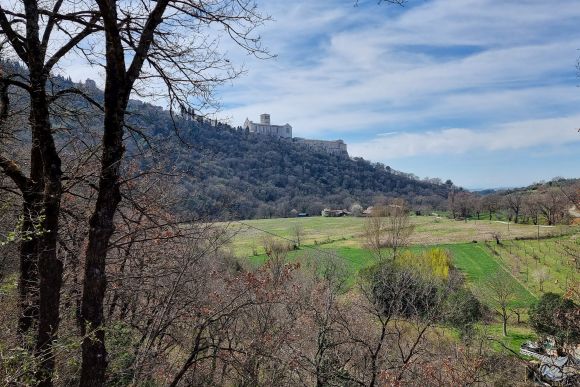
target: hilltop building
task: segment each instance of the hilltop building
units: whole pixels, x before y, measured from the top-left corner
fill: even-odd
[[[270,114],[260,114],[260,123],[255,123],[247,118],[243,126],[244,129],[248,129],[252,133],[263,134],[273,136],[285,138],[292,138],[292,129],[291,125],[287,124],[283,125],[272,125],[270,119]]]
[[[246,118],[243,128],[249,130],[250,133],[273,136],[281,138],[287,138],[292,139],[292,126],[288,124],[282,125],[271,125],[270,114],[265,113],[260,115],[260,123],[255,123]],[[326,140],[316,140],[300,138],[295,138],[292,140],[296,143],[302,144],[312,149],[329,153],[335,155],[348,157],[347,145],[342,139],[332,141]]]

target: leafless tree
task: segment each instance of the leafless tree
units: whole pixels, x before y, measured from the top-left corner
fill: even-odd
[[[540,291],[544,292],[543,286],[546,281],[550,278],[548,271],[545,267],[541,267],[533,273],[533,277],[535,278],[538,283],[540,287]]]
[[[484,211],[488,212],[489,218],[489,222],[490,220],[491,222],[493,213],[494,213],[498,210],[499,204],[499,199],[497,195],[491,194],[492,195],[487,195],[482,198],[481,203],[482,207]]]
[[[357,203],[353,203],[355,204],[351,205],[350,210],[352,214],[352,216],[359,217],[363,215],[363,209],[361,205]]]
[[[414,228],[411,224],[410,219],[409,210],[405,201],[398,199],[394,199],[384,206],[379,205],[374,206],[371,215],[365,220],[363,233],[367,246],[379,260],[383,258],[384,248],[390,248],[392,252],[392,258],[395,259],[402,248],[407,245]]]
[[[537,200],[539,209],[544,216],[549,226],[550,225],[554,225],[563,220],[567,212],[567,202],[565,197],[558,188],[550,188],[541,191],[538,194]]]
[[[502,320],[502,332],[504,336],[507,336],[507,325],[511,312],[511,304],[514,299],[516,293],[511,281],[507,273],[500,271],[490,276],[485,283],[485,291],[492,301],[494,310],[499,314]]]
[[[529,194],[525,196],[522,207],[523,211],[525,217],[530,219],[534,225],[538,225],[539,221],[539,217],[541,210],[539,205],[538,198],[536,194]]]
[[[361,351],[357,360],[360,368],[358,374],[353,378],[358,384],[372,386],[380,384],[381,375],[388,374],[391,382],[398,383],[409,376],[409,372],[427,349],[426,336],[430,328],[440,317],[443,293],[433,291],[435,284],[412,269],[398,268],[393,262],[386,262],[375,269],[365,281],[361,282],[360,289],[361,298],[357,304],[358,312],[354,311],[350,314],[355,320],[344,324],[344,328],[349,334],[353,346]],[[361,330],[355,316],[374,321],[374,328],[367,327]]]
[[[385,246],[383,239],[386,226],[385,215],[386,217],[386,209],[384,206],[376,205],[373,208],[372,213],[365,220],[363,228],[363,233],[366,245],[367,248],[374,254],[376,258],[381,259],[382,257],[382,250]]]
[[[301,224],[297,223],[292,227],[292,236],[294,241],[295,247],[300,248],[302,241],[303,238],[305,234],[304,232],[304,228]]]
[[[60,60],[78,47],[80,42],[92,34],[105,36],[106,46],[89,44],[79,51],[92,65],[104,64],[106,80],[104,100],[104,129],[101,145],[101,164],[95,205],[89,228],[82,306],[83,333],[92,333],[83,344],[82,384],[103,385],[106,362],[102,326],[107,250],[114,231],[113,221],[120,199],[120,174],[124,151],[125,116],[131,91],[137,90],[141,95],[155,93],[156,82],[164,87],[172,107],[188,105],[197,99],[203,107],[212,103],[211,94],[212,87],[239,74],[217,50],[216,41],[208,37],[214,25],[219,26],[238,44],[248,51],[258,54],[264,52],[253,34],[253,28],[264,20],[251,1],[233,1],[205,3],[164,1],[137,4],[96,1],[96,9],[87,3],[68,3],[57,1],[40,4],[35,1],[24,1],[20,9],[0,9],[0,26],[9,43],[10,52],[26,65],[27,75],[24,79],[2,75],[2,83],[24,90],[29,95],[31,136],[30,177],[26,175],[14,162],[4,156],[0,161],[3,171],[13,179],[25,198],[23,213],[30,222],[24,226],[29,228],[42,219],[43,236],[22,244],[21,286],[28,299],[34,296],[33,288],[39,283],[39,307],[25,313],[20,325],[22,331],[27,331],[34,323],[37,309],[39,325],[37,352],[46,359],[42,372],[47,385],[51,384],[51,376],[54,365],[50,351],[50,345],[58,329],[59,294],[62,281],[62,263],[56,256],[56,249],[62,192],[62,164],[51,126],[49,105],[68,93],[60,90],[53,95],[45,88],[51,71]],[[51,40],[54,31],[66,34],[66,39]],[[149,83],[149,88],[140,87],[140,79]],[[70,92],[83,95],[81,89]],[[36,262],[38,262],[38,282],[36,278]]]
[[[92,51],[82,49],[82,53],[92,64],[103,64],[105,75],[104,111],[101,159],[96,201],[90,223],[87,247],[85,253],[85,273],[81,312],[83,335],[90,333],[84,341],[81,385],[103,385],[106,365],[103,324],[103,302],[106,286],[106,258],[110,239],[114,232],[113,219],[121,199],[120,174],[124,151],[125,116],[131,92],[139,88],[139,80],[145,80],[154,86],[157,79],[166,88],[171,106],[182,106],[193,101],[194,96],[205,105],[211,102],[211,87],[239,75],[217,51],[214,42],[207,35],[209,25],[219,25],[242,47],[255,53],[260,52],[259,41],[252,36],[254,26],[264,20],[250,1],[200,3],[167,1],[136,4],[96,1],[97,9],[82,6],[75,9],[75,15],[82,15],[74,20],[81,26],[79,33],[66,42],[66,52],[75,47],[86,36],[96,31],[102,32],[106,39],[105,47],[94,46]],[[59,283],[62,271],[54,255],[48,256],[56,242],[61,185],[60,161],[51,135],[46,102],[45,81],[50,69],[58,61],[52,58],[43,64],[45,38],[38,36],[38,14],[47,15],[46,31],[50,32],[56,23],[53,18],[63,2],[56,0],[54,10],[39,11],[36,2],[25,2],[28,45],[24,45],[8,16],[21,17],[10,9],[2,13],[2,28],[9,37],[13,48],[22,61],[29,63],[33,133],[38,135],[39,153],[44,161],[45,184],[40,191],[44,192],[45,228],[51,231],[47,237],[48,248],[41,249],[46,257],[39,260],[41,304],[40,313],[47,310],[49,329],[41,318],[42,332],[48,332],[39,339],[42,348],[57,331]],[[50,277],[50,291],[43,292],[43,280]],[[52,295],[47,300],[51,307],[43,307],[42,294]],[[58,50],[55,58],[59,59],[64,54]]]
[[[57,248],[63,175],[62,162],[55,137],[56,128],[51,124],[51,107],[62,97],[72,94],[83,95],[77,88],[56,90],[50,87],[51,72],[63,58],[71,53],[83,39],[98,29],[97,18],[89,4],[82,4],[83,10],[78,13],[74,8],[79,5],[57,0],[42,3],[27,1],[0,6],[0,28],[5,39],[2,46],[3,59],[13,58],[24,65],[24,73],[6,71],[6,66],[2,66],[0,91],[4,119],[9,110],[8,88],[15,88],[25,94],[28,105],[29,121],[30,156],[27,161],[28,172],[6,153],[0,155],[0,166],[5,174],[13,180],[22,197],[22,229],[32,236],[21,242],[19,287],[21,298],[21,314],[18,327],[21,336],[27,335],[32,328],[37,328],[35,352],[41,361],[38,377],[43,385],[51,385],[54,360],[51,347],[58,331],[60,294],[63,270],[62,262],[57,256]],[[33,234],[34,228],[40,228],[45,232]],[[56,36],[63,32],[67,35],[66,39]]]
[[[400,250],[408,245],[410,237],[414,230],[414,226],[411,223],[408,205],[404,200],[395,199],[388,204],[386,214],[386,228],[385,232],[386,240],[386,246],[392,249],[393,253],[393,259],[395,259]]]
[[[505,202],[508,209],[511,210],[514,216],[514,223],[518,223],[520,214],[524,201],[524,196],[522,192],[515,191],[508,193],[505,197]]]
[[[467,219],[475,208],[475,196],[468,192],[463,191],[455,194],[454,199],[452,203],[453,207],[453,213],[458,213],[460,217],[464,219],[467,223]]]

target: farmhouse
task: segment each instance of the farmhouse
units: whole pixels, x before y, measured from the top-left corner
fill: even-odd
[[[321,216],[326,217],[340,217],[350,215],[350,212],[344,209],[334,209],[326,208],[322,210],[321,215]]]

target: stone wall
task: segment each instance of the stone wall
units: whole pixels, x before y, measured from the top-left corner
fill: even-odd
[[[294,138],[294,141],[314,149],[324,151],[331,154],[340,155],[348,157],[347,144],[342,140],[329,141],[325,140],[315,140],[299,138]]]

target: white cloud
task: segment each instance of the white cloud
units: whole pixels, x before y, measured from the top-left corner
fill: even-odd
[[[485,131],[463,128],[454,128],[418,133],[405,133],[386,138],[382,137],[349,145],[349,153],[353,156],[360,156],[377,161],[382,161],[408,157],[455,154],[463,154],[475,151],[479,153],[487,151],[516,150],[540,146],[551,147],[571,143],[580,143],[580,135],[576,132],[580,122],[580,115],[573,116],[553,119],[534,120],[509,123]]]
[[[468,0],[464,1],[430,1],[402,12],[399,17],[388,17],[389,7],[379,7],[374,3],[355,8],[346,7],[343,2],[329,2],[296,2],[284,13],[286,2],[273,1],[271,10],[278,21],[263,32],[268,42],[268,32],[273,31],[272,48],[280,55],[276,61],[250,61],[248,77],[237,81],[234,87],[224,90],[224,102],[237,106],[223,111],[237,124],[262,112],[270,112],[274,121],[291,123],[299,136],[333,138],[395,130],[411,126],[425,128],[434,123],[430,130],[437,130],[446,119],[481,120],[484,125],[496,125],[515,119],[556,117],[579,102],[580,93],[575,87],[575,61],[580,41],[580,33],[570,29],[560,31],[580,17],[580,5],[569,2],[497,2]],[[316,44],[309,42],[302,30],[312,34]],[[295,61],[296,50],[303,56],[303,61]],[[313,26],[301,22],[300,17],[313,22]],[[346,25],[345,20],[353,20],[352,25]],[[568,84],[561,83],[566,76]]]

